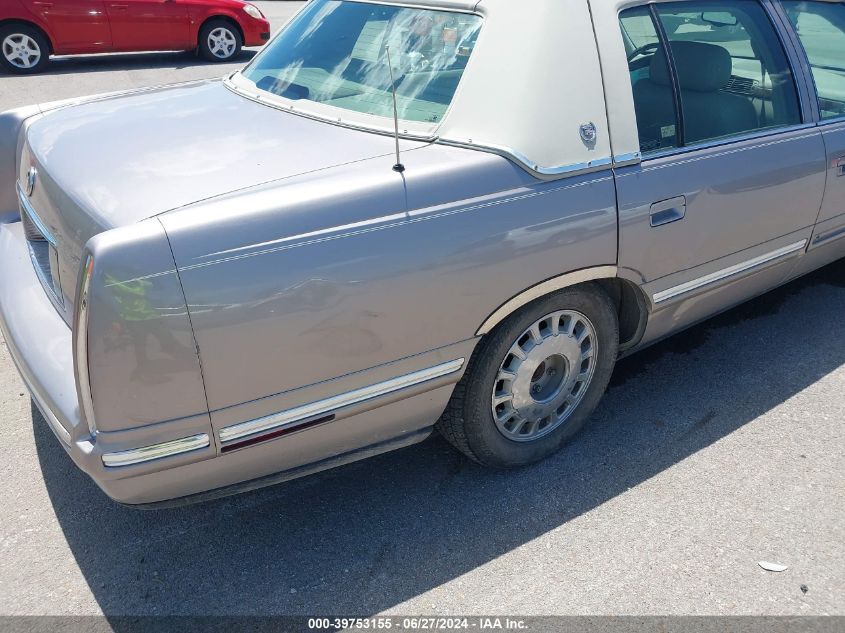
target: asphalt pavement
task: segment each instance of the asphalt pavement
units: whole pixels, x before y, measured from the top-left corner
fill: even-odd
[[[845,615],[845,261],[840,261],[619,363],[610,388],[589,429],[559,454],[539,465],[504,474],[473,466],[438,437],[407,449],[261,491],[179,510],[140,512],[113,504],[72,464],[29,399],[2,342],[0,349],[0,615],[283,614],[612,614]],[[0,77],[0,109],[78,95],[220,75],[239,64],[210,67],[185,54],[65,58],[37,77]],[[278,26],[300,2],[258,2]],[[781,573],[765,571],[757,563],[766,560],[789,567]]]

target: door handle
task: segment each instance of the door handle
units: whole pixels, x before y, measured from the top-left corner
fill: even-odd
[[[845,157],[840,157],[835,163],[837,171],[837,176],[841,177],[845,175]]]
[[[685,217],[686,209],[686,201],[685,196],[680,196],[652,204],[650,208],[650,223],[651,227],[656,227],[679,221]]]

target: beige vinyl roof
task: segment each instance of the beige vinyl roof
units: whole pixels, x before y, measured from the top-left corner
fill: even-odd
[[[447,114],[439,124],[400,122],[403,136],[483,149],[506,155],[540,177],[555,177],[612,164],[615,156],[617,161],[639,158],[633,104],[624,48],[618,25],[618,6],[631,2],[593,0],[593,16],[588,0],[411,0],[388,2],[381,0],[350,0],[446,9],[479,14],[485,19],[475,48]],[[296,102],[271,94],[256,95],[254,87],[237,73],[229,81],[229,85],[249,96],[302,114],[337,123],[391,134],[393,121],[312,102]],[[582,125],[595,127],[595,141],[582,139]],[[601,65],[596,44],[597,38],[610,57]],[[608,110],[614,120],[612,149]],[[608,103],[606,107],[603,72],[608,86]]]

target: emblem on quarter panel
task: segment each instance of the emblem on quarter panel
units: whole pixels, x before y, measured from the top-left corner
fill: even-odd
[[[37,178],[37,170],[33,165],[29,170],[27,175],[26,188],[26,192],[28,196],[31,196],[34,190]]]
[[[592,121],[591,122],[580,125],[580,135],[583,141],[587,144],[592,144],[596,142],[597,136],[597,130],[595,125]]]

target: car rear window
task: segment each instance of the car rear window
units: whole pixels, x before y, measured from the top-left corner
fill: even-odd
[[[294,101],[307,100],[361,113],[385,117],[393,117],[391,65],[395,84],[399,119],[436,124],[441,121],[453,98],[473,50],[481,27],[482,18],[471,14],[336,0],[315,0],[244,70],[243,75],[259,89]]]

